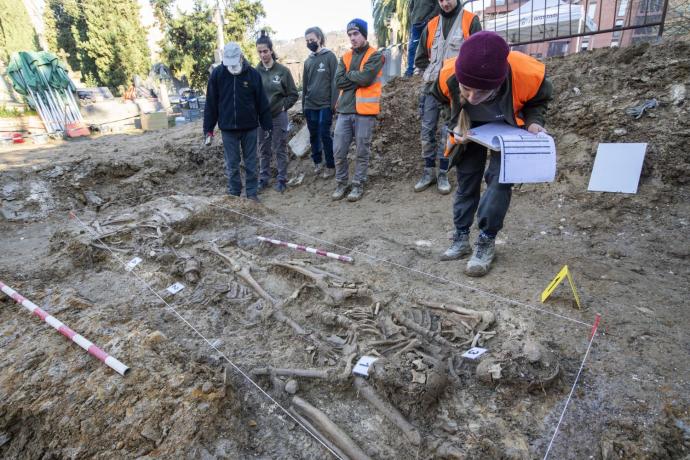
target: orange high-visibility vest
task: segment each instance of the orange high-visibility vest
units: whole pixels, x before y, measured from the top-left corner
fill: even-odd
[[[524,122],[520,116],[520,113],[525,104],[537,94],[545,77],[545,65],[536,59],[517,51],[511,51],[507,57],[511,70],[511,86],[514,117],[518,126],[524,126]],[[451,97],[449,88],[447,82],[450,77],[455,71],[455,58],[450,58],[444,61],[443,67],[439,74],[439,87],[443,95],[450,101]]]
[[[426,46],[430,57],[433,45],[433,41],[440,23],[441,16],[437,15],[427,23],[427,37]],[[470,35],[470,28],[473,20],[476,16],[475,14],[463,9],[462,14],[462,28],[464,39],[467,39]]]
[[[366,87],[359,87],[356,91],[355,95],[356,109],[357,114],[362,115],[378,115],[380,112],[380,100],[382,92],[382,81],[383,67],[378,73],[373,83]],[[343,55],[343,61],[345,65],[346,71],[350,72],[350,67],[354,51],[350,50]],[[361,61],[359,70],[361,71],[365,64],[376,51],[370,46]]]
[[[524,126],[525,124],[520,115],[521,110],[528,101],[535,97],[538,92],[545,77],[545,65],[536,59],[523,53],[515,51],[511,51],[508,56],[508,60],[511,70],[511,75],[513,106],[515,120],[518,126]]]
[[[439,85],[441,92],[446,98],[450,103],[451,97],[450,91],[448,85],[448,80],[451,76],[455,74],[455,65],[456,59],[454,56],[453,58],[449,58],[444,61],[443,66],[439,74]]]

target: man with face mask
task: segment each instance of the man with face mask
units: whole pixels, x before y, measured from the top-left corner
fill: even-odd
[[[468,276],[484,276],[489,270],[494,257],[496,235],[501,229],[510,204],[512,184],[499,184],[500,156],[499,152],[491,152],[486,172],[487,148],[475,143],[464,143],[463,136],[469,128],[496,121],[503,121],[515,127],[522,127],[535,134],[543,132],[548,103],[552,96],[552,84],[545,74],[545,65],[531,57],[516,51],[512,52],[501,36],[492,32],[479,32],[465,41],[456,60],[448,59],[432,89],[432,94],[440,101],[448,101],[451,107],[451,117],[448,127],[461,135],[451,134],[459,144],[453,157],[458,183],[453,210],[455,229],[454,241],[441,257],[441,260],[456,260],[472,252],[469,242],[469,234],[476,212],[480,233],[465,271]],[[482,176],[487,184],[484,194],[480,196]]]
[[[320,27],[310,27],[305,32],[305,38],[306,44],[311,53],[305,61],[303,72],[303,86],[302,105],[309,132],[312,153],[311,157],[314,164],[314,171],[317,176],[327,179],[335,175],[335,166],[333,154],[333,140],[331,134],[332,121],[338,94],[338,90],[334,80],[338,64],[338,60],[334,53],[325,47],[325,37]]]
[[[247,198],[258,201],[257,156],[257,129],[260,125],[264,131],[271,133],[272,125],[271,109],[259,73],[244,58],[238,43],[231,42],[225,45],[222,66],[215,67],[209,78],[206,95],[203,129],[206,136],[212,136],[217,122],[222,135],[228,181],[228,194],[235,196],[240,196],[242,189],[240,162],[244,162]]]
[[[461,3],[457,0],[438,0],[440,14],[430,20],[422,32],[415,58],[415,66],[424,72],[420,100],[421,130],[421,142],[424,165],[422,176],[414,186],[415,192],[421,192],[435,183],[440,194],[450,194],[451,188],[447,175],[448,163],[442,154],[444,149],[443,144],[438,142],[441,133],[437,133],[440,106],[435,99],[429,95],[430,90],[442,67],[444,61],[449,58],[457,56],[463,41],[475,33],[481,30],[481,24],[478,17],[472,13],[463,9]],[[437,158],[440,164],[436,174],[436,166]]]

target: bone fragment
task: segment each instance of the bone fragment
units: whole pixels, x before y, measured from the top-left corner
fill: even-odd
[[[315,427],[310,423],[308,419],[304,417],[297,412],[294,407],[289,407],[288,411],[290,415],[324,444],[341,459],[348,460],[349,458],[345,453],[334,444],[322,433]]]
[[[300,413],[310,420],[312,424],[340,449],[341,449],[346,456],[354,460],[365,460],[370,458],[349,436],[329,419],[324,413],[301,398],[293,395],[292,402],[293,407]]]
[[[339,304],[345,299],[358,296],[369,295],[370,291],[366,288],[351,287],[339,277],[319,269],[311,267],[307,267],[303,264],[294,262],[283,262],[275,261],[272,265],[294,271],[310,279],[317,288],[324,294],[331,304],[335,305]],[[338,288],[332,284],[339,284]]]
[[[406,420],[399,410],[378,396],[372,387],[361,377],[354,378],[354,386],[365,399],[380,411],[393,423],[398,426],[407,438],[413,445],[418,446],[421,444],[421,436],[418,430]]]
[[[198,260],[192,257],[186,260],[185,263],[183,273],[185,278],[187,282],[194,284],[198,282],[200,278],[200,264]]]
[[[286,315],[282,310],[282,303],[275,299],[262,288],[256,280],[252,277],[249,266],[242,267],[232,258],[222,253],[214,242],[210,243],[210,251],[217,255],[227,262],[238,277],[239,277],[262,298],[270,303],[274,308],[273,315],[277,320],[285,323],[292,327],[298,335],[306,335],[307,331],[300,325]]]
[[[495,320],[495,316],[493,312],[487,311],[479,311],[468,309],[454,305],[430,302],[423,299],[416,299],[416,302],[421,305],[434,309],[455,313],[461,316],[461,318],[467,322],[474,323],[474,327],[478,327],[479,332],[488,328]]]
[[[448,348],[454,348],[453,344],[444,338],[438,333],[424,328],[412,320],[405,317],[396,311],[392,316],[394,321],[402,325],[430,341],[431,341]]]
[[[254,375],[269,375],[273,374],[279,376],[314,378],[321,378],[325,379],[329,378],[329,371],[320,369],[300,369],[280,368],[265,367],[254,369],[250,372]]]

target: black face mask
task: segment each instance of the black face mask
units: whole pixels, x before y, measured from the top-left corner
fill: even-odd
[[[308,49],[312,52],[316,52],[319,47],[319,44],[315,42],[308,42],[307,45]]]

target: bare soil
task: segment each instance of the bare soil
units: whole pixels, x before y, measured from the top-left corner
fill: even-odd
[[[588,52],[546,62],[556,90],[547,119],[558,145],[558,174],[555,183],[516,186],[504,231],[498,237],[496,265],[485,279],[469,279],[462,272],[465,261],[439,262],[452,232],[452,198],[431,190],[415,194],[411,189],[421,166],[416,104],[419,81],[398,79],[385,86],[384,108],[375,137],[370,179],[363,199],[356,203],[330,201],[334,183],[313,176],[309,158],[292,160],[289,175],[305,179],[282,195],[270,190],[261,195],[262,204],[226,197],[222,146],[202,148],[199,124],[154,133],[107,136],[40,149],[0,152],[0,279],[132,368],[126,377],[119,376],[3,295],[0,301],[0,458],[329,458],[329,452],[238,372],[235,364],[285,408],[299,408],[284,387],[323,412],[371,458],[543,459],[586,353],[591,326],[598,312],[603,318],[550,453],[550,459],[684,459],[690,455],[689,315],[690,199],[688,191],[690,119],[684,93],[690,85],[690,46],[685,42]],[[637,195],[586,192],[589,176],[599,142],[648,142],[648,150]],[[395,425],[354,387],[350,366],[361,355],[379,356],[366,385],[411,424],[406,431]],[[355,257],[354,265],[259,243],[257,234],[300,243]],[[584,308],[578,309],[566,284],[542,305],[538,295],[565,263],[571,268]],[[624,110],[654,97],[660,105],[636,120]],[[326,371],[321,377],[284,377],[270,367]],[[489,351],[476,361],[460,357],[474,341]],[[462,315],[433,308],[429,304],[454,305],[471,311]],[[242,276],[248,270],[265,292],[260,296]],[[144,260],[130,274],[122,266],[137,255]],[[187,287],[173,296],[164,291],[176,281]]]

